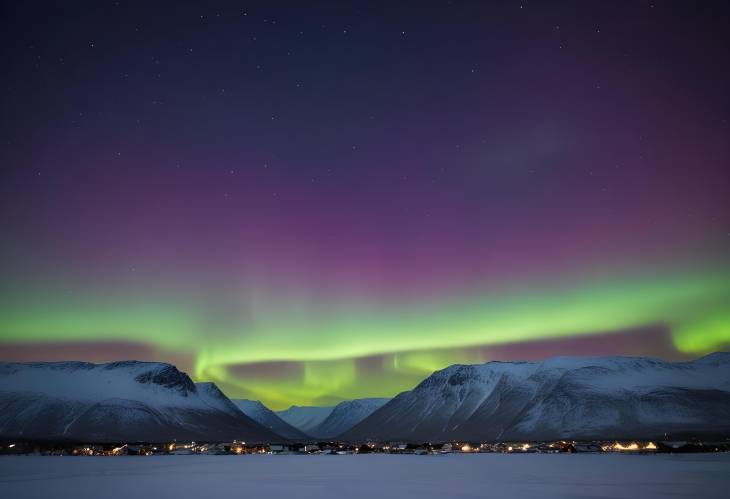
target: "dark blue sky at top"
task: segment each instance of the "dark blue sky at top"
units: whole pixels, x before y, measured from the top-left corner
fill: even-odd
[[[56,137],[56,142],[44,141],[42,146],[73,150],[85,138],[99,150],[114,149],[133,154],[152,154],[167,162],[192,155],[211,160],[244,151],[288,166],[286,174],[323,175],[333,154],[354,170],[364,162],[377,171],[377,161],[405,160],[414,169],[434,167],[429,157],[447,158],[459,154],[458,148],[478,147],[486,136],[490,145],[515,143],[541,126],[549,142],[550,129],[585,136],[620,135],[629,147],[632,139],[652,140],[657,118],[695,117],[697,128],[709,127],[727,105],[724,91],[728,9],[720,2],[654,4],[650,2],[353,2],[217,2],[146,5],[150,2],[6,2],[3,7],[4,133],[14,160],[30,162],[42,138]]]

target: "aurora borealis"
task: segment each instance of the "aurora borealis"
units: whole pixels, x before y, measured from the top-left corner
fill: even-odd
[[[398,2],[246,2],[188,3],[173,7],[121,2],[3,4],[0,33],[4,60],[0,160],[0,360],[160,360],[174,363],[198,380],[213,380],[231,396],[259,399],[276,410],[294,404],[327,404],[354,397],[392,396],[451,363],[544,358],[549,355],[651,355],[669,359],[691,358],[730,346],[730,72],[728,65],[730,7],[720,2]]]

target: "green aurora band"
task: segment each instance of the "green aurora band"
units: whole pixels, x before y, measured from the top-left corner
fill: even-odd
[[[296,404],[328,403],[359,396],[389,396],[412,386],[433,371],[454,363],[471,363],[489,360],[480,347],[588,335],[655,325],[668,327],[676,351],[690,355],[701,355],[730,343],[730,270],[721,264],[697,271],[633,271],[630,276],[608,274],[570,282],[525,285],[501,292],[486,292],[478,296],[427,300],[408,306],[390,307],[365,300],[307,302],[307,307],[286,298],[257,308],[254,320],[231,316],[211,321],[211,311],[184,300],[163,302],[140,296],[111,295],[37,298],[38,294],[4,297],[0,322],[0,338],[4,344],[22,343],[105,341],[133,341],[153,345],[164,354],[188,354],[194,359],[193,376],[196,380],[214,380],[231,395],[257,398],[276,409]],[[256,375],[255,366],[268,363],[293,367],[271,375]],[[241,376],[236,369],[253,367]]]

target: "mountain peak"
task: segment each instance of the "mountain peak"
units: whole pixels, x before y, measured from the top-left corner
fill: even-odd
[[[124,367],[147,368],[147,370],[137,375],[134,379],[139,383],[151,383],[168,388],[173,388],[185,395],[196,390],[196,387],[188,375],[180,371],[174,366],[170,364],[156,363],[145,363],[134,361],[130,364],[129,361],[122,363],[114,363],[105,365],[105,369],[112,369],[118,367]]]

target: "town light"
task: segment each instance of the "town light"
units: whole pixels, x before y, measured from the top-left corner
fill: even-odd
[[[613,445],[612,449],[618,451],[635,451],[640,450],[639,446],[636,442],[632,442],[632,443],[626,446],[625,446],[618,442],[617,442]]]

